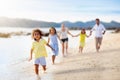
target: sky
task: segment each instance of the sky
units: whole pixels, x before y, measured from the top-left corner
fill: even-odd
[[[81,21],[85,22],[91,20],[95,20],[96,18],[100,18],[100,20],[107,22],[109,22],[113,20],[119,22],[120,22],[120,0],[0,0],[0,17],[18,18],[24,18],[28,19],[37,20],[53,22],[71,21],[72,22]]]

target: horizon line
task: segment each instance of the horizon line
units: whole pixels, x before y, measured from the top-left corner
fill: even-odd
[[[94,19],[83,21],[79,20],[73,21],[68,20],[56,21],[50,21],[37,19],[27,18],[14,17],[12,17],[0,16],[0,18],[4,18],[17,19],[21,19],[30,20],[37,21],[50,22],[58,23],[67,22],[75,23],[76,22],[83,22],[83,23],[91,21],[95,21],[96,18]],[[110,22],[114,21],[118,23],[120,23],[119,21],[113,20],[107,21],[109,22],[101,20],[101,18],[99,18],[100,20],[100,22],[110,23]]]

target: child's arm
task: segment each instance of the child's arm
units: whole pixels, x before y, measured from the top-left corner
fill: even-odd
[[[48,38],[48,45],[50,41],[50,38]]]
[[[53,51],[54,49],[47,43],[46,45],[52,49]]]
[[[30,57],[28,61],[31,61],[32,60],[32,56],[33,50],[32,48],[30,52]]]
[[[86,35],[87,38],[91,37],[87,35]]]
[[[79,34],[73,36],[73,37],[77,37],[81,34],[79,32]]]
[[[92,31],[91,30],[89,36],[93,35],[92,34]]]
[[[86,34],[87,39],[89,37],[91,36]]]

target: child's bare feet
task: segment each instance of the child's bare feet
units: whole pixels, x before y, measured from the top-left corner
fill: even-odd
[[[36,80],[41,80],[41,79],[40,75],[36,75]]]
[[[47,72],[43,70],[42,72],[43,74],[47,73]]]

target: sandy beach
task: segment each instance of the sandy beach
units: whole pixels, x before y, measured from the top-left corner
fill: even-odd
[[[108,33],[104,35],[103,43],[102,45],[99,53],[96,52],[95,48],[94,39],[92,39],[86,43],[83,54],[78,53],[78,48],[69,48],[69,53],[67,57],[63,58],[62,62],[56,65],[55,64],[55,69],[53,68],[54,69],[53,74],[53,80],[120,80],[120,33]]]
[[[99,53],[96,52],[95,47],[94,37],[87,38],[86,43],[83,54],[78,53],[79,37],[75,38],[73,38],[69,36],[69,52],[67,56],[63,58],[61,52],[60,52],[58,57],[56,59],[56,64],[54,65],[51,64],[51,58],[50,49],[46,49],[48,50],[47,65],[47,73],[43,74],[42,72],[42,68],[40,66],[40,75],[42,79],[43,80],[120,80],[120,37],[120,33],[112,33],[108,31],[104,36],[103,43],[102,45]],[[2,56],[0,59],[0,80],[35,80],[36,78],[34,71],[33,61],[29,62],[28,63],[29,52],[31,44],[31,36],[15,36],[7,39],[1,38],[0,42],[0,44],[4,46],[1,46],[1,51],[0,56]],[[72,31],[73,34],[76,34],[80,31]],[[47,36],[45,39],[47,40]],[[23,44],[20,43],[23,42]],[[61,51],[61,46],[60,49]]]

